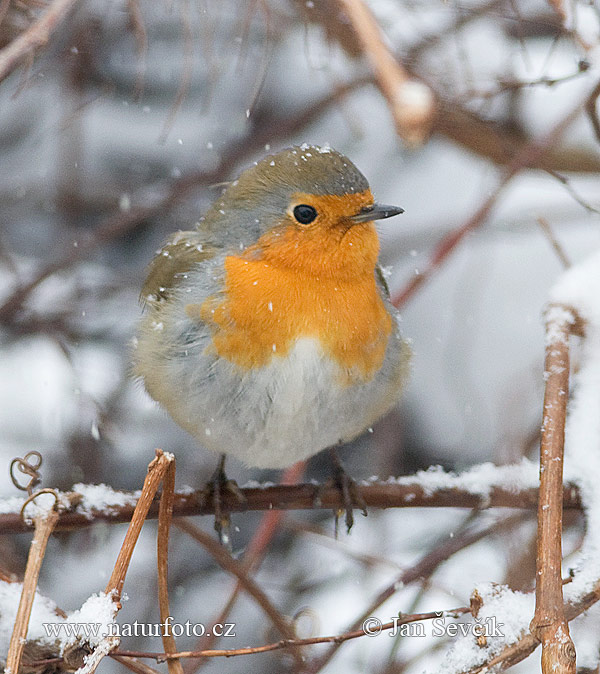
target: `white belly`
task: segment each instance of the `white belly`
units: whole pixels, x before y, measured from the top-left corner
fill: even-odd
[[[173,326],[160,332],[161,341],[147,338],[153,326],[151,315],[139,339],[136,372],[143,378],[150,395],[167,409],[176,422],[197,438],[200,444],[214,451],[235,456],[248,465],[263,468],[282,468],[309,457],[329,446],[351,440],[372,424],[396,402],[407,373],[408,349],[396,331],[392,333],[381,370],[368,382],[348,384],[348,373],[326,356],[317,338],[299,338],[287,354],[280,356],[275,352],[269,364],[258,369],[244,371],[228,361],[217,356],[211,347],[211,337],[207,330],[190,322],[187,316],[163,324]]]

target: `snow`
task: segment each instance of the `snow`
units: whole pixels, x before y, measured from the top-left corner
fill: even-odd
[[[482,463],[462,473],[446,472],[441,466],[433,466],[425,471],[419,471],[414,475],[387,478],[386,482],[391,484],[410,485],[420,486],[429,497],[438,490],[453,489],[459,489],[486,499],[494,487],[502,488],[515,492],[538,487],[539,469],[537,464],[525,458],[517,464],[500,466],[490,463]],[[373,477],[370,481],[378,481],[378,477]]]
[[[23,587],[22,583],[0,581],[0,660],[7,652]],[[31,616],[27,634],[27,640],[33,640],[52,645],[56,642],[54,638],[48,638],[42,624],[63,621],[57,614],[57,608],[56,604],[36,591],[34,598]]]
[[[139,490],[133,493],[128,493],[117,491],[104,484],[92,485],[78,483],[73,486],[73,491],[82,495],[82,499],[77,507],[77,511],[91,518],[94,511],[107,512],[113,512],[123,506],[135,506],[141,494]]]
[[[551,301],[573,307],[586,322],[578,372],[574,373],[565,436],[565,478],[578,485],[586,514],[586,533],[581,551],[574,563],[575,571],[574,581],[565,587],[564,594],[569,601],[575,601],[593,588],[600,579],[597,561],[600,556],[600,494],[598,490],[600,472],[600,252],[596,252],[580,264],[567,271],[562,277],[551,292]]]
[[[477,585],[475,589],[483,602],[474,622],[486,625],[486,621],[495,621],[487,624],[496,625],[498,631],[489,629],[485,645],[480,645],[473,634],[458,637],[444,658],[444,672],[448,674],[464,672],[484,663],[499,653],[505,646],[514,643],[528,632],[530,621],[533,615],[535,600],[533,593],[526,594],[512,591],[505,586],[489,583]]]
[[[100,626],[96,635],[93,634],[85,640],[94,648],[100,645],[104,640],[106,636],[111,634],[111,630],[110,626],[114,621],[117,611],[117,606],[111,596],[101,592],[94,594],[88,598],[80,608],[68,614],[65,622],[80,624],[92,624]],[[62,642],[62,651],[69,645],[74,642],[74,639],[67,639]]]
[[[523,439],[539,427],[542,392],[543,323],[540,314],[560,267],[534,221],[545,216],[572,261],[600,245],[598,219],[584,212],[555,180],[542,172],[524,171],[506,191],[483,229],[471,235],[403,311],[402,333],[413,338],[413,372],[402,411],[342,455],[355,463],[353,476],[396,471],[403,447],[422,465],[439,462],[460,472],[445,473],[439,467],[402,480],[427,490],[461,488],[485,500],[493,485],[515,490],[537,485],[536,462],[519,462]],[[68,341],[66,355],[49,334],[19,335],[3,344],[0,372],[1,389],[0,450],[5,462],[36,447],[44,451],[44,486],[94,480],[131,490],[140,486],[155,445],[176,449],[180,475],[196,489],[212,471],[214,460],[126,380],[128,345],[138,316],[137,297],[143,267],[157,244],[178,227],[189,229],[215,195],[211,190],[195,190],[193,195],[122,243],[97,250],[97,261],[129,295],[107,303],[105,279],[89,284],[92,264],[51,277],[31,298],[35,312],[72,310],[75,327],[100,325],[92,340]],[[109,94],[78,110],[82,147],[81,188],[98,185],[97,177],[108,175],[115,182],[91,202],[127,210],[137,203],[150,207],[166,195],[173,164],[183,174],[216,169],[228,146],[242,138],[257,87],[256,53],[263,57],[262,17],[253,19],[243,59],[233,47],[239,23],[235,4],[225,2],[217,15],[191,13],[215,33],[206,55],[195,54],[192,85],[178,112],[168,144],[156,143],[179,84],[181,24],[176,11],[166,18],[149,2],[147,77],[150,98],[125,106]],[[494,189],[498,168],[437,135],[419,153],[400,149],[385,101],[374,86],[350,95],[293,138],[272,140],[274,150],[308,140],[304,152],[328,152],[326,141],[352,159],[369,180],[379,201],[405,206],[406,220],[380,222],[382,263],[395,265],[389,286],[397,291],[426,262],[436,241],[467,218],[482,198]],[[64,87],[42,89],[35,79],[12,100],[10,82],[3,98],[3,126],[11,140],[6,149],[14,169],[2,176],[3,192],[15,200],[6,207],[2,248],[15,257],[21,280],[30,278],[53,254],[93,229],[95,221],[64,225],[64,212],[53,204],[57,181],[56,142],[69,148]],[[503,15],[477,18],[415,66],[452,97],[495,89],[500,76],[528,79],[561,76],[575,71],[578,57],[592,62],[590,79],[597,79],[597,50],[573,49],[569,39],[506,37],[518,23],[508,6]],[[290,613],[308,602],[320,621],[314,631],[331,634],[359,612],[391,578],[379,568],[368,572],[336,550],[324,555],[295,542],[288,556],[283,545],[273,550],[261,580]],[[272,18],[276,38],[259,103],[293,119],[307,103],[366,70],[313,27],[284,25],[277,12]],[[589,329],[581,354],[582,370],[574,376],[564,477],[580,484],[590,524],[582,555],[571,555],[579,573],[564,594],[575,597],[594,582],[592,561],[598,558],[598,508],[592,488],[597,466],[597,340]],[[99,524],[50,546],[40,581],[63,606],[76,606],[106,582],[125,528]],[[343,542],[406,567],[431,546],[457,531],[468,515],[464,511],[411,509],[370,513]],[[420,602],[424,611],[467,602],[473,584],[485,578],[502,582],[511,563],[509,547],[528,539],[519,528],[516,542],[493,536],[445,563],[419,599],[415,587],[399,589],[390,614]],[[401,52],[476,8],[476,3],[401,4],[393,0],[368,0],[386,35]],[[558,119],[581,92],[587,76],[566,84],[528,89],[508,100],[474,101],[478,111],[494,119],[514,121],[536,134]],[[175,610],[185,617],[206,617],[198,607],[220,605],[223,585],[231,579],[211,570],[205,554],[180,537],[173,542],[170,561],[177,584],[172,596]],[[327,671],[384,671],[388,638],[345,645]],[[588,272],[579,278],[579,264],[563,276],[550,301],[567,302],[589,321],[596,308]],[[116,29],[103,72],[124,91],[133,83],[140,65],[133,51],[124,56]],[[154,572],[154,523],[146,524],[127,581],[144,588]],[[82,488],[87,513],[136,502],[130,496],[103,486]],[[587,42],[598,41],[597,9],[565,2],[570,24]],[[597,650],[598,612],[576,643],[579,661],[593,662]],[[264,637],[250,602],[244,601],[236,618],[250,645]],[[577,152],[595,148],[584,114],[564,146]],[[22,504],[3,469],[0,473],[0,512],[18,512]],[[582,197],[598,206],[597,174],[568,176]],[[231,542],[240,549],[246,546],[258,514],[233,516],[241,531]],[[274,475],[245,471],[233,462],[228,467],[241,484],[260,486]],[[132,620],[157,608],[151,592],[133,598],[128,607]],[[402,662],[431,647],[414,638],[400,643]],[[437,655],[406,665],[407,674],[420,673]],[[20,281],[8,272],[2,276],[4,296]],[[237,671],[239,663],[234,659],[217,663],[224,672]],[[400,423],[409,426],[409,439],[399,447]],[[462,658],[473,660],[472,644],[461,644]],[[288,513],[303,523],[320,513]],[[114,29],[122,26],[123,14],[112,10]],[[36,215],[29,194],[48,210]],[[100,669],[111,673],[120,667],[106,660]],[[36,162],[22,160],[19,142]],[[574,548],[579,534],[573,526],[568,532]],[[524,610],[513,633],[530,619]],[[107,12],[97,10],[99,22],[107,21]],[[213,61],[213,75],[200,60]],[[444,654],[436,671],[445,671]],[[515,609],[497,602],[497,610]],[[257,656],[249,667],[262,667]]]

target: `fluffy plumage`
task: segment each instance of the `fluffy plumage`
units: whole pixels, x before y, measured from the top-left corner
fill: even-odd
[[[377,270],[378,238],[372,222],[351,218],[374,204],[367,180],[346,157],[332,150],[302,145],[265,158],[230,185],[203,218],[198,231],[176,233],[154,259],[142,292],[146,313],[140,327],[135,356],[135,370],[152,397],[163,405],[178,423],[211,450],[235,455],[250,466],[280,468],[311,456],[328,446],[354,438],[395,404],[406,377],[409,352],[398,331],[396,315]],[[301,203],[313,206],[319,215],[313,223],[303,225],[294,219],[294,207]]]

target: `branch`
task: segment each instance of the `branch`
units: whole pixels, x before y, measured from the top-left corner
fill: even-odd
[[[429,135],[435,111],[433,94],[430,88],[422,82],[412,78],[400,64],[385,44],[381,30],[374,16],[362,0],[338,0],[349,19],[363,50],[373,69],[379,87],[387,102],[393,117],[397,133],[410,148],[421,145]]]
[[[600,95],[600,82],[599,82],[588,99],[586,106],[586,112],[592,125],[596,139],[600,144],[600,120],[598,116],[597,105],[598,98]]]
[[[360,485],[361,494],[368,508],[381,508],[446,507],[486,509],[494,507],[517,508],[531,510],[537,508],[539,491],[535,488],[527,488],[492,486],[488,493],[472,492],[463,487],[445,488],[433,488],[417,481],[410,483],[407,478],[407,483],[378,482]],[[343,507],[343,500],[337,486],[305,483],[294,485],[280,485],[261,487],[241,488],[247,502],[241,503],[232,495],[224,492],[222,502],[223,511],[234,512],[281,510],[336,510]],[[61,493],[61,504],[66,508],[60,514],[56,530],[69,530],[86,528],[97,522],[120,523],[131,521],[137,498],[133,492],[115,492],[115,505],[108,503],[102,508],[87,508],[81,493]],[[175,517],[214,514],[213,506],[203,490],[174,493],[173,513]],[[15,499],[15,512],[0,514],[0,534],[25,532],[31,529],[31,525],[22,521],[18,513],[22,501]],[[563,491],[563,507],[570,509],[582,509],[577,487],[566,485]],[[159,503],[156,498],[149,507],[147,519],[158,518]]]
[[[524,169],[536,164],[558,141],[563,134],[579,115],[589,99],[589,94],[583,101],[579,101],[575,107],[562,119],[558,122],[550,132],[540,139],[534,139],[521,148],[509,163],[495,191],[484,201],[470,218],[461,226],[453,230],[442,239],[434,251],[430,261],[423,271],[413,277],[400,292],[393,294],[392,301],[398,307],[403,306],[421,286],[424,282],[430,278],[437,269],[464,238],[468,234],[481,226],[488,218],[493,207],[502,193],[514,177]]]
[[[494,531],[511,527],[523,519],[520,514],[489,525],[484,527],[470,529],[451,539],[445,539],[443,543],[435,547],[411,567],[405,570],[400,574],[380,592],[366,609],[351,624],[346,630],[354,631],[386,601],[402,588],[409,584],[429,578],[441,564],[458,552],[478,542]],[[308,674],[317,674],[329,663],[339,649],[340,643],[334,642],[325,654],[311,663]]]
[[[175,461],[174,456],[166,465],[163,478],[163,488],[159,504],[159,510],[157,540],[158,593],[159,609],[161,623],[165,624],[170,615],[168,589],[168,551],[169,535],[173,512],[173,503],[175,479]],[[163,645],[165,651],[172,653],[177,651],[175,637],[166,630],[162,635]],[[168,674],[183,674],[182,664],[177,660],[171,658],[168,662]]]
[[[212,557],[223,569],[237,578],[239,584],[259,605],[288,643],[294,642],[295,636],[293,628],[276,608],[258,584],[249,576],[247,566],[234,559],[224,546],[219,543],[213,536],[203,531],[190,522],[183,518],[176,522],[176,527],[189,535],[207,550]],[[299,652],[295,648],[292,653],[299,667],[302,663],[302,658]]]
[[[500,653],[491,660],[466,672],[465,674],[488,674],[496,666],[498,671],[503,671],[522,661],[534,652],[541,642],[532,633],[527,633],[515,643],[508,646]],[[565,605],[565,616],[567,621],[570,622],[583,613],[600,600],[600,583],[598,581],[591,591],[582,597],[579,601]]]
[[[0,83],[15,69],[19,62],[30,54],[37,48],[46,45],[52,32],[54,31],[77,0],[55,0],[43,15],[18,37],[0,51]]]
[[[193,651],[188,651],[171,654],[134,651],[116,651],[113,655],[118,656],[126,655],[141,658],[151,658],[159,661],[179,658],[229,657],[254,654],[323,643],[331,643],[340,644],[346,641],[366,636],[371,636],[382,631],[388,631],[405,624],[437,618],[442,615],[456,617],[470,612],[470,607],[461,607],[449,610],[407,615],[400,614],[397,619],[383,624],[373,624],[377,632],[373,632],[371,626],[338,635],[285,640],[261,646],[232,649]]]
[[[160,484],[164,478],[173,459],[172,455],[165,454],[160,450],[156,450],[156,458],[149,464],[148,473],[144,482],[141,495],[135,506],[125,538],[105,591],[107,595],[112,595],[115,603],[119,603],[127,571],[143,524],[146,519]],[[160,509],[160,501],[154,501],[157,507],[157,516]]]
[[[538,509],[537,571],[536,580],[536,608],[530,631],[542,642],[542,670],[544,674],[575,674],[575,649],[569,634],[569,629],[564,610],[561,575],[562,553],[561,549],[562,527],[562,485],[565,427],[569,386],[569,332],[574,321],[572,312],[560,306],[552,306],[547,313],[546,332],[547,339],[545,367],[546,381],[540,453],[540,495]]]
[[[21,659],[26,642],[28,627],[39,576],[48,541],[58,519],[58,513],[53,509],[35,518],[35,531],[33,539],[30,545],[22,591],[9,646],[5,671],[14,674],[18,674]]]

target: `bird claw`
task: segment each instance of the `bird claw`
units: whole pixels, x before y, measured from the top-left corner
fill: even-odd
[[[337,539],[339,528],[339,519],[343,513],[347,532],[350,533],[354,523],[354,517],[353,512],[354,508],[360,509],[365,518],[368,514],[366,504],[363,498],[359,487],[355,480],[351,478],[345,470],[334,447],[330,451],[333,460],[334,468],[333,478],[330,482],[339,489],[342,497],[343,506],[334,511],[335,519],[335,535]]]
[[[225,458],[223,454],[216,469],[203,490],[203,503],[212,502],[215,519],[214,524],[214,528],[217,533],[218,537],[220,543],[229,549],[231,549],[230,527],[231,523],[230,514],[223,510],[223,495],[227,493],[231,495],[241,504],[246,503],[246,498],[235,481],[227,478],[224,468]]]

